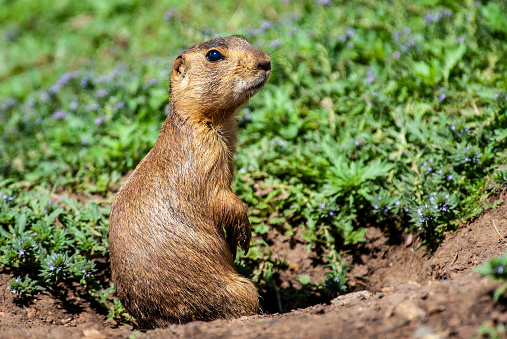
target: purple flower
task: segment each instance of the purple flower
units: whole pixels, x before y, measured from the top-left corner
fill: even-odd
[[[176,12],[176,10],[172,8],[171,9],[165,12],[164,15],[163,21],[167,22],[171,20],[174,16]]]
[[[271,48],[275,48],[279,46],[280,44],[281,46],[281,40],[279,39],[275,39],[277,40],[273,40],[270,45]]]
[[[64,110],[54,112],[51,116],[51,118],[55,120],[60,120],[65,118],[68,114],[68,112]]]
[[[114,106],[118,109],[122,109],[125,105],[126,104],[122,101],[119,102]]]
[[[83,76],[80,83],[81,87],[84,88],[88,87],[89,82],[89,78],[87,76]]]
[[[97,125],[97,126],[102,124],[103,123],[103,119],[100,117],[96,118],[94,120],[95,125]]]
[[[36,99],[35,98],[31,98],[28,103],[29,106],[31,107],[35,106],[36,102]]]
[[[20,255],[25,255],[25,252],[22,248],[19,252]]]
[[[330,5],[331,1],[329,0],[316,0],[316,4],[319,5]]]
[[[284,141],[280,140],[278,143],[279,146],[283,146],[284,145]]]
[[[401,54],[399,51],[396,51],[392,53],[392,57],[394,60],[398,60],[400,58]]]
[[[253,170],[254,168],[254,166],[253,165],[249,165],[248,168],[249,170]]]
[[[321,209],[324,209],[326,205],[324,204],[326,203],[322,203],[320,206]]]
[[[45,92],[41,94],[41,100],[46,101],[49,99],[49,94],[46,92]]]
[[[447,177],[447,180],[451,180],[452,179],[452,175],[450,173]]]
[[[260,30],[258,29],[251,29],[248,31],[249,35],[253,36],[257,36],[260,32]]]
[[[70,109],[74,111],[78,108],[78,103],[76,101],[72,101],[70,104]]]
[[[96,104],[88,105],[86,108],[87,111],[94,111],[98,109],[99,107],[99,105],[95,103]]]
[[[450,17],[452,15],[452,11],[448,9],[444,9],[442,12],[443,16],[448,17]]]
[[[96,96],[100,98],[103,97],[105,97],[108,93],[108,91],[104,89],[101,89],[97,91]]]
[[[346,34],[349,38],[353,37],[355,34],[355,29],[353,28],[349,28]]]
[[[494,93],[493,96],[496,100],[497,99],[499,98],[499,94],[498,93]]]
[[[60,86],[59,85],[56,85],[52,86],[49,90],[49,91],[51,94],[55,94],[60,90]]]
[[[260,29],[262,30],[266,30],[272,27],[273,25],[274,24],[270,21],[265,21],[261,24]]]
[[[439,101],[443,101],[446,97],[446,95],[447,94],[443,93],[439,96],[438,100],[439,98]]]
[[[425,16],[425,24],[428,25],[433,21],[433,16],[430,14],[429,14]]]

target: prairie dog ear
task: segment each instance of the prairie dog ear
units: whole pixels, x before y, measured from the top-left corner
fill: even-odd
[[[176,76],[184,76],[186,72],[186,63],[183,54],[179,54],[175,59],[173,62],[172,68],[173,72]]]

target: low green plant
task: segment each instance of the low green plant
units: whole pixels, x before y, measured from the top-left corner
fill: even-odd
[[[494,280],[505,282],[501,286],[496,289],[493,295],[494,299],[498,301],[500,297],[504,294],[507,289],[507,254],[503,255],[505,256],[495,257],[490,259],[486,261],[483,265],[476,268],[475,271],[479,273],[483,277],[488,277]]]

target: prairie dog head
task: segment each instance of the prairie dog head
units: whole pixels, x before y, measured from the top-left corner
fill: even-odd
[[[271,64],[269,55],[265,52],[252,46],[247,39],[239,35],[235,35],[223,38],[217,38],[191,47],[176,57],[172,67],[170,90],[171,100],[178,108],[189,109],[194,112],[206,115],[222,114],[234,111],[245,103],[265,85],[271,73]]]

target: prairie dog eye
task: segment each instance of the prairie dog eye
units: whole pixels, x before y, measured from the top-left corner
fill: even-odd
[[[206,59],[210,62],[214,63],[222,60],[225,58],[223,54],[216,50],[210,50],[206,55]]]

